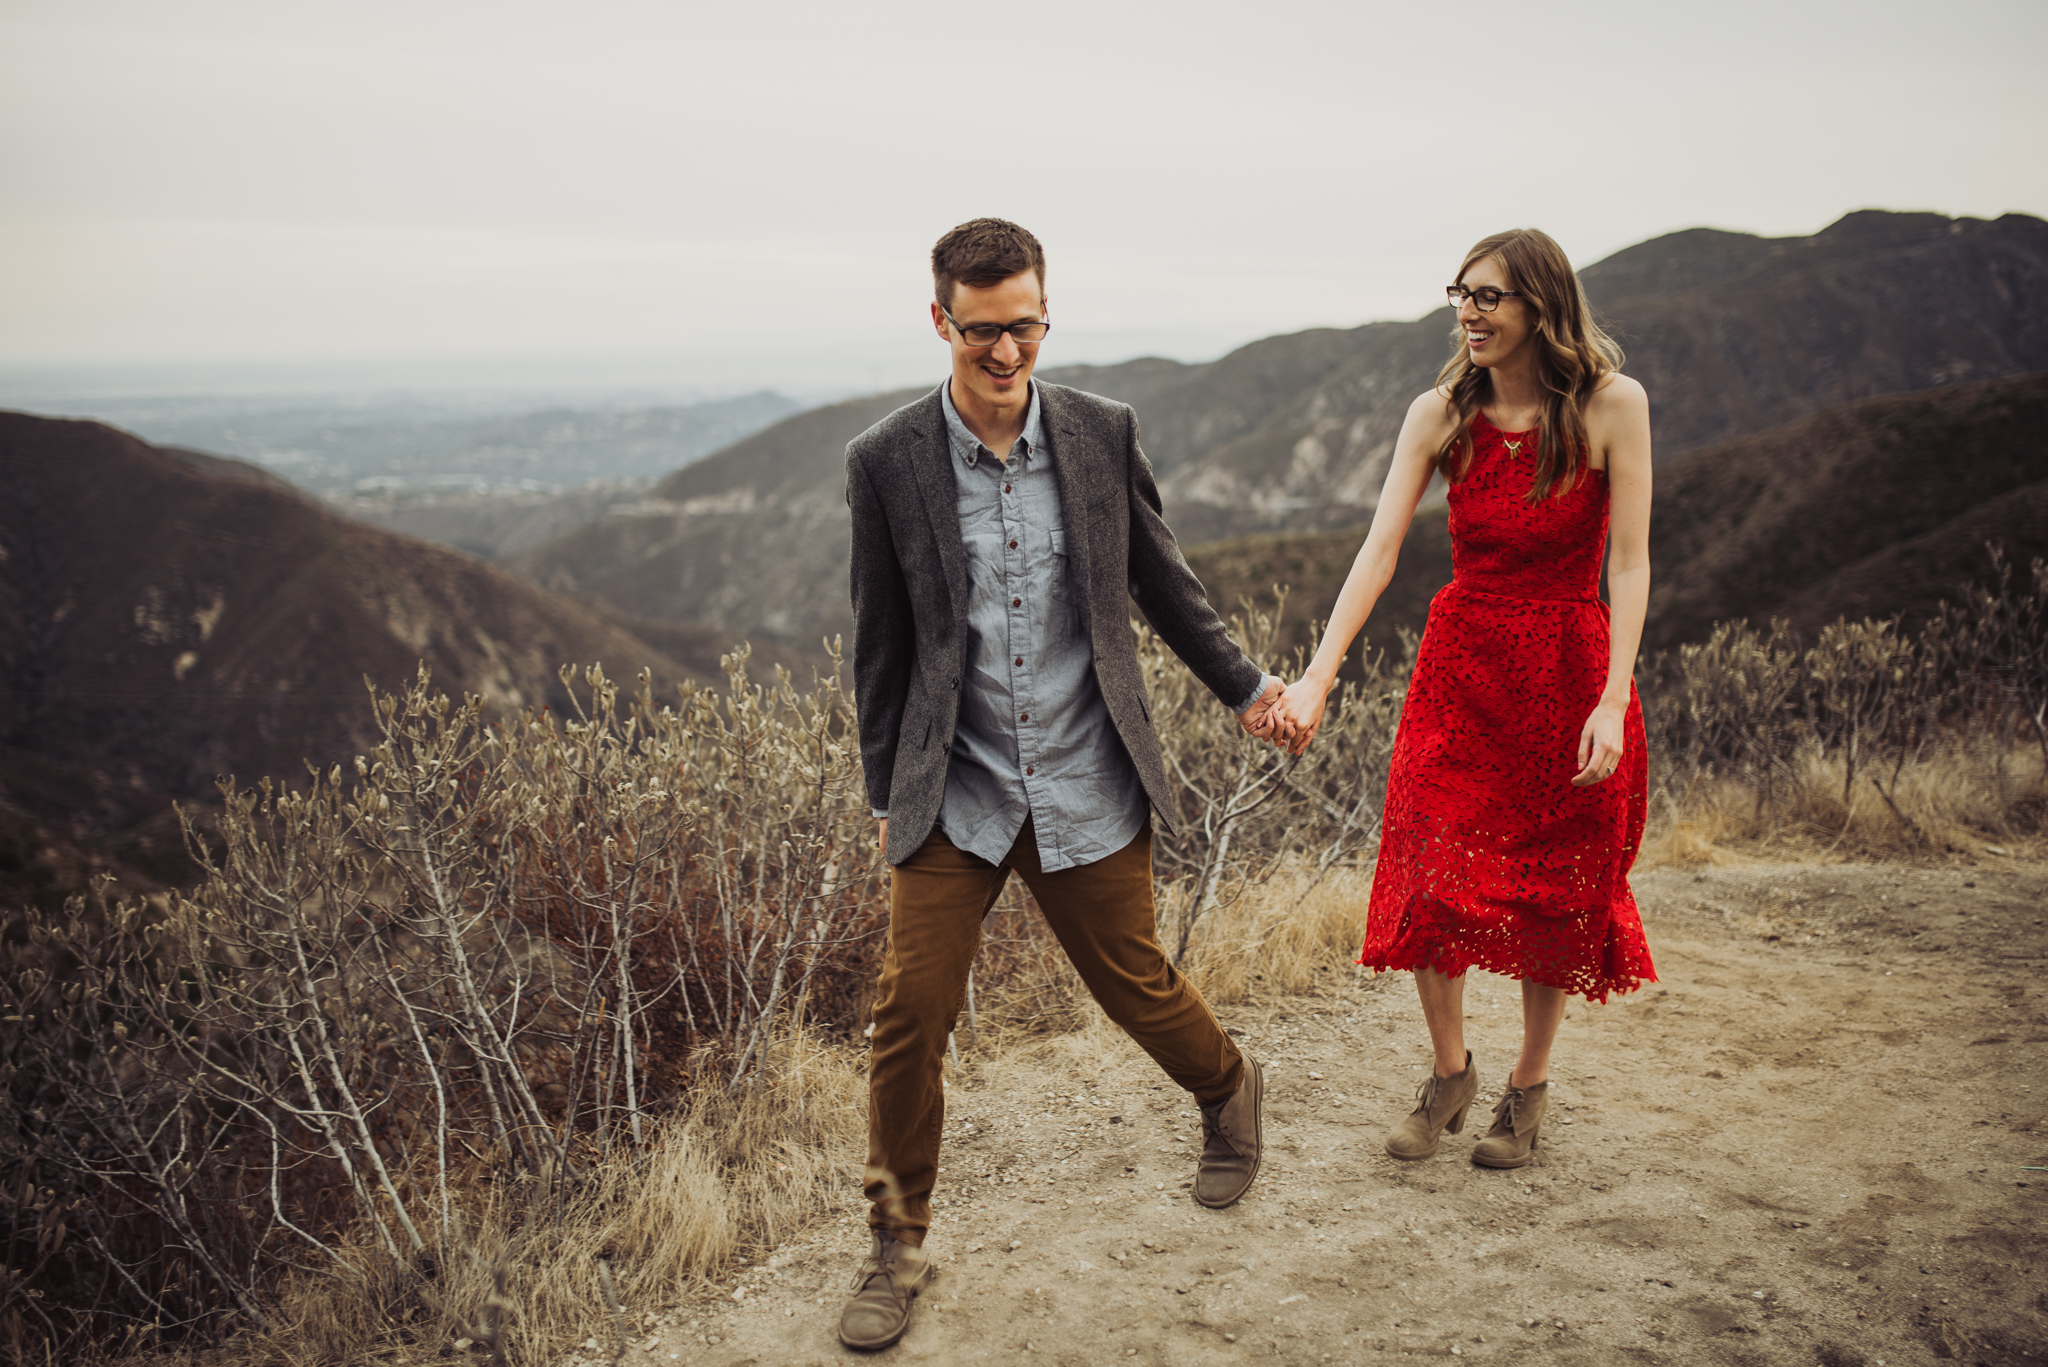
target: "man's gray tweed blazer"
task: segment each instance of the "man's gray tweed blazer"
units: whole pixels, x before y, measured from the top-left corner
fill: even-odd
[[[968,573],[946,426],[938,389],[862,432],[847,447],[847,495],[852,521],[851,564],[854,682],[866,786],[871,803],[891,814],[886,859],[899,865],[921,846],[937,823],[966,669]],[[1128,599],[1135,598],[1152,627],[1212,692],[1232,706],[1255,693],[1263,673],[1231,639],[1161,517],[1161,501],[1131,407],[1071,388],[1039,382],[1042,417],[1054,464],[1073,577],[1108,714],[1137,770],[1157,821],[1171,830],[1175,808],[1136,655]]]

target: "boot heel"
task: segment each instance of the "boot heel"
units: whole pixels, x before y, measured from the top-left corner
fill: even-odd
[[[1440,1134],[1446,1130],[1453,1135],[1460,1132],[1477,1092],[1477,1079],[1468,1050],[1463,1071],[1448,1077],[1436,1075],[1434,1067],[1418,1089],[1416,1108],[1386,1137],[1386,1152],[1392,1157],[1406,1161],[1429,1158],[1437,1151]]]
[[[1539,1141],[1540,1129],[1547,1107],[1548,1082],[1519,1089],[1509,1083],[1494,1110],[1494,1121],[1488,1133],[1474,1147],[1471,1157],[1474,1163],[1488,1168],[1518,1168],[1530,1162]]]

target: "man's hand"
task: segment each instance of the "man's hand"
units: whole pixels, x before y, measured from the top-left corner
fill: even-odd
[[[888,817],[880,817],[878,821],[878,833],[877,840],[878,848],[886,858]]]
[[[1273,708],[1272,715],[1275,730],[1285,730],[1287,738],[1283,743],[1297,755],[1305,752],[1320,726],[1323,719],[1328,688],[1309,676],[1305,676],[1288,688]]]
[[[1238,717],[1240,726],[1252,736],[1284,747],[1292,737],[1292,728],[1283,728],[1280,715],[1274,710],[1282,692],[1281,683],[1276,679],[1269,681],[1259,698]]]

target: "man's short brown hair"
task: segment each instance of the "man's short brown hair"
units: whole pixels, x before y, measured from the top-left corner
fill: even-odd
[[[957,226],[941,237],[932,250],[931,259],[936,299],[941,308],[950,312],[955,287],[962,283],[979,288],[987,288],[1029,269],[1037,275],[1043,300],[1046,270],[1043,249],[1033,234],[1012,222],[995,218],[979,218]]]

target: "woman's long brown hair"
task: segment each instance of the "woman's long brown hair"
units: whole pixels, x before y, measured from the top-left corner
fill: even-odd
[[[1580,283],[1560,245],[1540,230],[1516,229],[1486,237],[1469,250],[1457,275],[1459,282],[1476,263],[1489,257],[1498,259],[1510,285],[1536,313],[1537,376],[1544,392],[1538,435],[1536,478],[1526,501],[1532,505],[1574,486],[1588,462],[1583,405],[1602,378],[1622,365],[1622,350],[1594,319]],[[1453,333],[1458,348],[1438,375],[1437,386],[1448,390],[1458,423],[1436,456],[1447,481],[1454,482],[1465,474],[1474,451],[1469,428],[1473,416],[1492,396],[1489,372],[1473,363],[1461,329]]]

